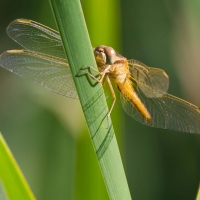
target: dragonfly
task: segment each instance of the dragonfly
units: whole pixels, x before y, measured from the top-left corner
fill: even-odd
[[[162,69],[149,67],[142,63],[133,59],[130,60],[115,52],[114,48],[103,45],[94,48],[94,55],[98,67],[98,71],[91,67],[89,69],[96,71],[100,78],[92,75],[89,71],[83,73],[88,75],[100,83],[107,81],[109,87],[113,98],[113,102],[109,111],[108,115],[110,115],[116,99],[114,89],[113,91],[112,83],[116,86],[120,93],[120,98],[122,106],[127,114],[140,123],[153,127],[167,129],[184,132],[195,133],[200,133],[200,108],[186,101],[167,93],[169,86],[169,78],[166,72]],[[24,49],[20,50],[8,50],[0,55],[0,66],[18,75],[33,81],[54,92],[71,98],[78,99],[78,97],[73,79],[66,56],[64,52],[62,41],[58,32],[48,27],[34,21],[25,19],[17,19],[9,24],[7,28],[7,34],[16,42],[21,45]]]

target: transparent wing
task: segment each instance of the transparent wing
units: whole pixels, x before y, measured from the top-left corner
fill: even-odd
[[[132,117],[139,122],[146,125],[154,127],[159,128],[174,130],[184,132],[196,133],[200,133],[200,109],[194,105],[190,103],[171,95],[167,94],[161,97],[155,98],[150,98],[146,97],[140,89],[139,87],[135,88],[135,89],[139,97],[149,112],[152,118],[152,124],[149,124],[142,116],[131,102],[122,94],[121,95],[121,100],[122,106],[126,113]]]
[[[65,59],[62,59],[47,55],[40,53],[30,51],[26,50],[11,50],[7,51],[0,55],[0,66],[20,76],[24,77],[33,81],[56,93],[69,97],[74,98],[78,98],[73,80],[68,64]]]
[[[26,49],[33,51],[39,52],[50,55],[66,59],[66,58],[60,36],[58,32],[34,21],[25,19],[18,19],[11,22],[7,28],[7,34],[15,41],[19,44]]]
[[[136,82],[142,91],[146,96],[150,98],[161,97],[165,94],[167,93],[169,85],[169,78],[167,74],[164,70],[161,69],[148,67],[144,64],[136,60],[132,60],[134,59],[130,60],[129,61],[129,68],[131,75],[132,79]]]

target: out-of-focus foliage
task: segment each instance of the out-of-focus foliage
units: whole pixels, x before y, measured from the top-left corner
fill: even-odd
[[[161,68],[168,72],[170,79],[170,87],[169,92],[200,106],[200,94],[198,89],[200,84],[199,80],[200,72],[200,62],[198,62],[200,53],[197,49],[200,48],[200,39],[199,35],[200,21],[197,15],[200,5],[195,1],[174,1],[170,0],[162,1],[127,1],[121,3],[122,27],[122,36],[123,54],[130,58],[137,59],[150,66]],[[195,199],[200,177],[200,158],[199,137],[198,135],[158,129],[146,127],[125,116],[126,126],[126,158],[127,176],[133,199]],[[184,72],[187,67],[187,73]],[[180,82],[181,79],[185,83]],[[191,24],[196,25],[191,27]],[[188,91],[193,90],[193,92]]]

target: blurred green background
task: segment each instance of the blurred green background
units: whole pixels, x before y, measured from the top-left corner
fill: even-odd
[[[50,199],[100,199],[109,199],[105,188],[85,123],[81,109],[78,101],[60,96],[0,68],[0,130],[5,138],[22,170],[35,195],[38,200]],[[102,44],[114,47],[117,51],[128,58],[133,58],[139,60],[147,65],[164,69],[170,75],[170,86],[169,93],[182,98],[200,107],[200,2],[195,0],[187,1],[169,0],[125,1],[105,0],[99,1],[83,0],[82,4],[92,43],[95,46]],[[200,177],[200,139],[198,135],[158,129],[147,127],[138,123],[125,114],[121,109],[120,103],[118,100],[111,116],[115,128],[128,182],[133,199],[141,200],[170,199],[195,199]],[[0,0],[0,53],[10,49],[22,49],[19,45],[12,41],[6,34],[6,27],[13,20],[19,18],[31,19],[55,29],[56,27],[52,12],[48,1],[40,0]]]

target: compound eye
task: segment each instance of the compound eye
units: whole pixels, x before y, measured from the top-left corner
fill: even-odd
[[[106,57],[106,63],[109,64],[113,64],[116,60],[116,54],[115,50],[111,47],[105,47],[104,50]]]

